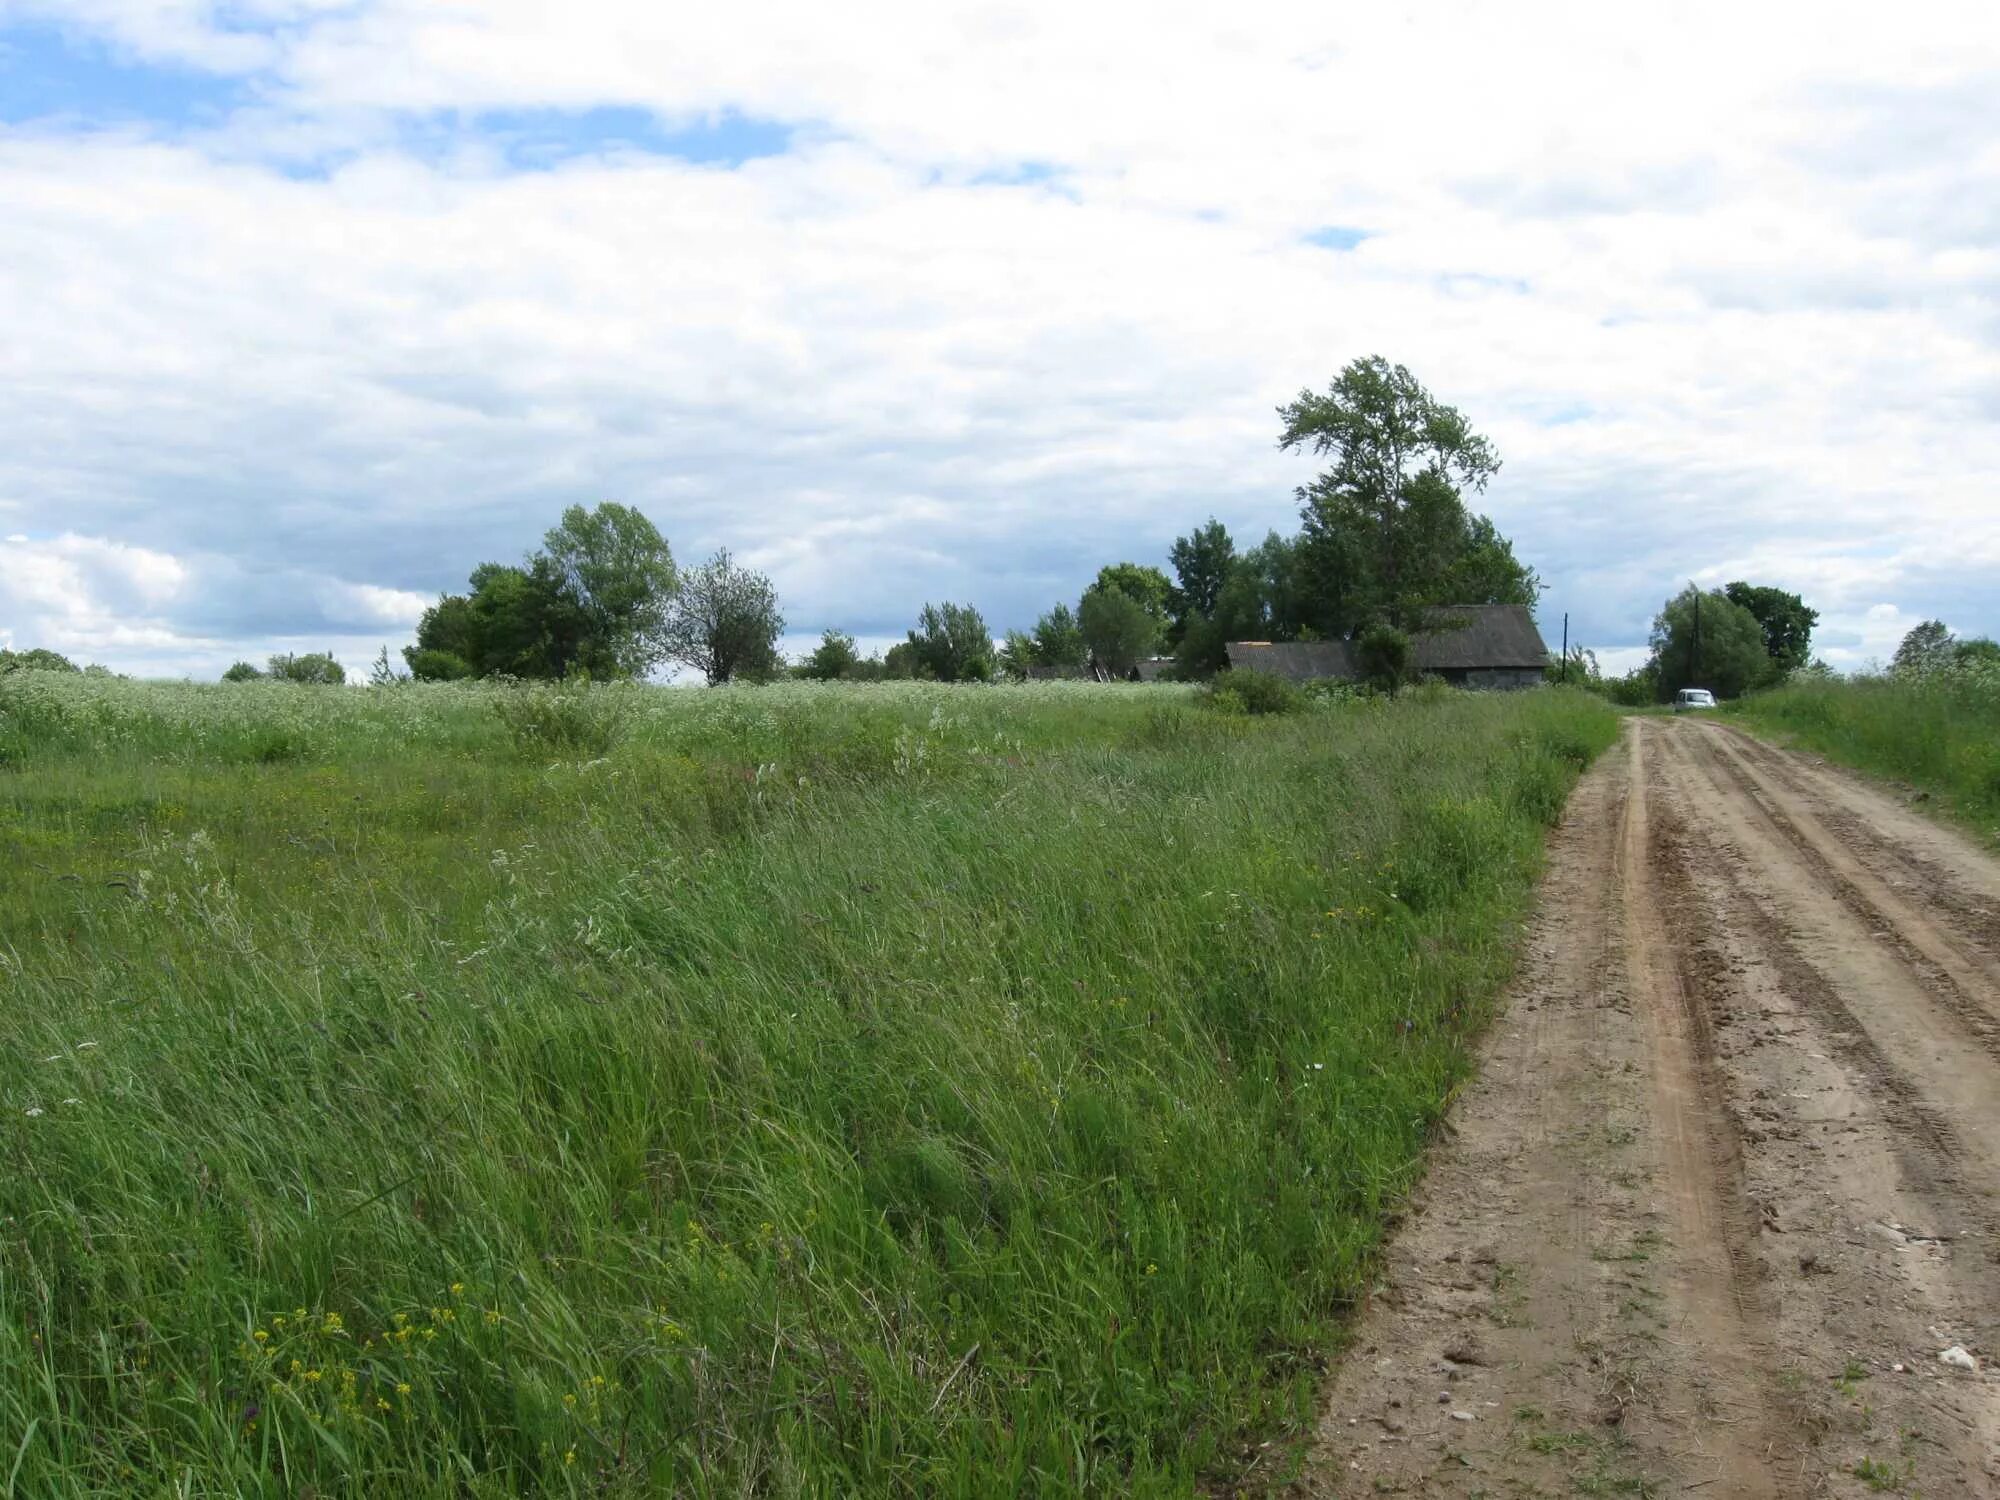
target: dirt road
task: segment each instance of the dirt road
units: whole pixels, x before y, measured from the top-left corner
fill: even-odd
[[[1358,1330],[1327,1405],[1305,1492],[1314,1495],[2000,1496],[2000,863],[1884,792],[1710,720],[1628,720],[1625,738],[1581,783],[1558,833],[1524,968]],[[1976,1369],[1939,1359],[1956,1347]]]

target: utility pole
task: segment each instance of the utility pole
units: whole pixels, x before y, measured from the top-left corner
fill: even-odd
[[[1567,680],[1568,652],[1568,615],[1566,611],[1563,618],[1562,664],[1559,679],[1561,683],[1566,684]]]

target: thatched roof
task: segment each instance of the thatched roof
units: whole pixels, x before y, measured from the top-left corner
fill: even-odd
[[[1425,612],[1423,629],[1413,636],[1414,666],[1419,673],[1498,669],[1538,669],[1546,664],[1549,655],[1527,607],[1516,605],[1474,605],[1433,608]],[[1298,682],[1321,679],[1356,680],[1360,675],[1352,641],[1314,642],[1231,642],[1227,647],[1231,667],[1266,671]]]
[[[1230,642],[1226,647],[1231,668],[1268,672],[1298,682],[1322,679],[1355,680],[1360,674],[1354,662],[1352,644],[1345,641],[1315,642]]]
[[[1548,661],[1548,652],[1528,608],[1516,604],[1436,607],[1425,612],[1423,632],[1414,636],[1416,665],[1420,671],[1508,668],[1542,668]]]

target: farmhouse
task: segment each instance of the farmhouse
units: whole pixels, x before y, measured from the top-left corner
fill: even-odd
[[[1460,686],[1479,689],[1513,689],[1541,685],[1549,655],[1528,608],[1516,605],[1438,606],[1425,612],[1422,628],[1413,634],[1414,670]],[[1358,681],[1362,676],[1351,640],[1310,642],[1230,642],[1227,647],[1231,667],[1267,671],[1300,682],[1321,679]]]

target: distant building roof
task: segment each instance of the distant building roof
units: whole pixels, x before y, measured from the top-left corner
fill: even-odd
[[[1424,628],[1413,635],[1414,666],[1420,674],[1500,669],[1541,669],[1549,657],[1529,609],[1518,605],[1437,606],[1424,612]],[[1230,642],[1227,649],[1231,666],[1266,671],[1300,682],[1325,678],[1355,680],[1361,676],[1351,641],[1310,642]]]

